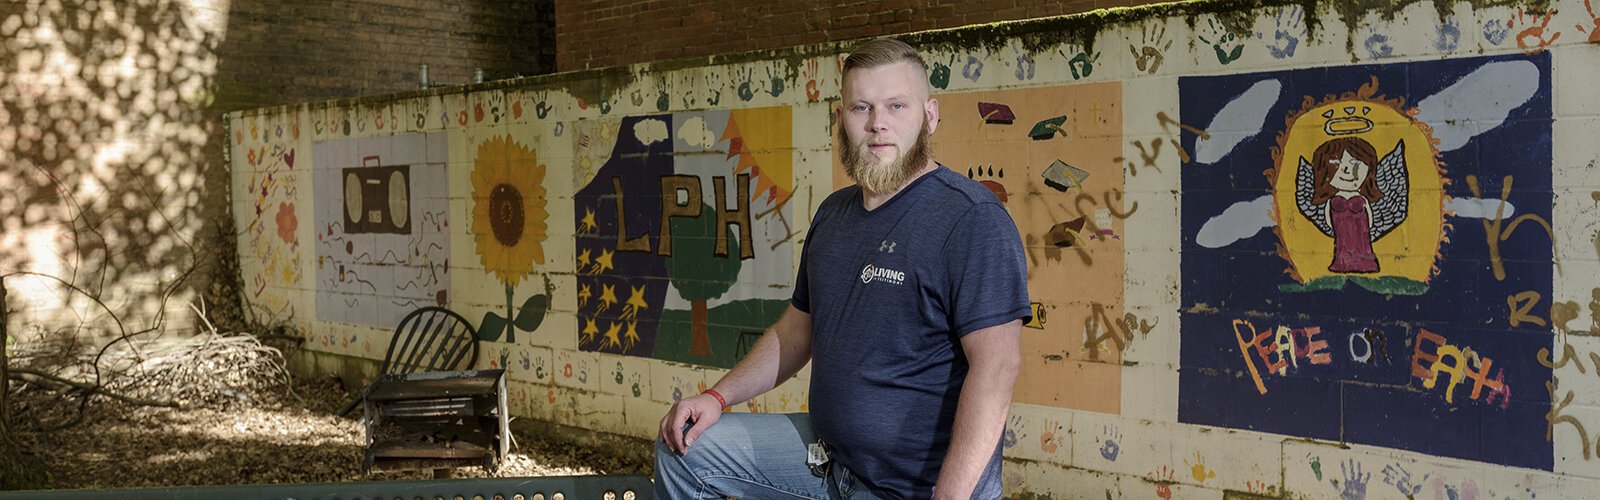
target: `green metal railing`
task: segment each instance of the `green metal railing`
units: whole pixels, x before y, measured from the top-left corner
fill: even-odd
[[[0,493],[0,500],[25,499],[142,499],[205,500],[218,499],[331,500],[647,500],[652,498],[652,482],[645,476],[608,475],[604,476],[570,476],[511,478],[427,480],[304,484],[279,484],[90,490],[23,491]]]

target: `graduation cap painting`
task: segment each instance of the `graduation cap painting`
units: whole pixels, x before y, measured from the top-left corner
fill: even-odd
[[[1075,245],[1079,242],[1079,233],[1086,224],[1086,218],[1081,216],[1073,220],[1056,224],[1050,230],[1047,235],[1051,243],[1058,247],[1071,247]]]
[[[1035,140],[1047,140],[1055,136],[1061,129],[1068,117],[1064,115],[1050,118],[1037,122],[1029,133],[1030,137]]]
[[[1004,104],[983,102],[978,102],[978,110],[985,123],[990,124],[1004,124],[1009,125],[1013,123],[1016,119],[1015,115],[1009,106]]]
[[[1056,160],[1053,164],[1046,168],[1043,174],[1046,184],[1061,191],[1066,191],[1071,188],[1079,186],[1090,174],[1086,171],[1072,166],[1060,160]]]

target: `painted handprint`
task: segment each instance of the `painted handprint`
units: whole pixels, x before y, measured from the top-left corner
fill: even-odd
[[[1219,63],[1226,65],[1238,59],[1242,56],[1244,45],[1232,31],[1219,25],[1214,17],[1208,20],[1208,29],[1198,37],[1201,42],[1211,45],[1215,52]]]
[[[1507,24],[1510,29],[1515,30],[1520,25],[1526,27],[1517,33],[1516,40],[1519,47],[1526,53],[1536,53],[1544,50],[1558,39],[1561,33],[1556,31],[1545,32],[1555,11],[1545,12],[1542,16],[1536,13],[1528,14],[1524,8],[1519,7],[1517,16]]]
[[[547,101],[541,95],[541,99],[535,106],[536,116],[540,119],[545,119],[553,108],[553,106],[549,105]]]
[[[1582,22],[1574,26],[1582,33],[1587,34],[1586,42],[1600,44],[1600,14],[1598,14],[1592,4],[1592,0],[1584,0],[1584,6],[1588,15],[1592,19],[1587,27]]]
[[[1094,68],[1094,64],[1100,58],[1101,52],[1096,52],[1092,56],[1084,52],[1080,52],[1069,58],[1064,51],[1057,51],[1064,58],[1069,59],[1069,68],[1074,79],[1075,80],[1086,78],[1092,74]]]
[[[1106,426],[1103,430],[1100,440],[1102,444],[1100,448],[1100,455],[1104,458],[1109,461],[1115,462],[1120,454],[1121,450],[1119,442],[1122,438],[1121,433],[1114,427],[1110,426]]]
[[[948,64],[935,61],[934,66],[930,73],[930,83],[933,87],[941,89],[946,89],[949,83],[951,74],[951,68],[955,63],[957,56],[952,55]]]
[[[1017,66],[1014,74],[1017,80],[1021,81],[1033,79],[1035,71],[1035,62],[1031,54],[1024,53],[1016,58]]]
[[[1267,494],[1276,490],[1275,485],[1269,485],[1262,481],[1258,480],[1252,480],[1245,483],[1246,490],[1251,493],[1261,495]]]
[[[969,55],[966,63],[963,69],[963,76],[970,81],[975,82],[981,77],[982,71],[984,66],[983,62],[974,56]]]
[[[743,101],[748,102],[754,97],[754,91],[752,85],[753,69],[745,68],[736,70],[737,77],[743,80],[737,87],[737,95]]]
[[[1391,464],[1385,466],[1383,471],[1385,483],[1393,486],[1403,495],[1410,497],[1415,496],[1421,489],[1422,483],[1428,479],[1427,474],[1420,480],[1413,480],[1411,473],[1398,464]]]
[[[1278,8],[1275,17],[1276,28],[1272,34],[1272,38],[1267,44],[1268,52],[1276,59],[1286,59],[1294,56],[1299,43],[1307,34],[1307,28],[1304,21],[1304,9],[1298,5],[1290,5],[1290,6]],[[1265,39],[1265,35],[1258,32],[1257,39]]]
[[[777,97],[782,94],[785,89],[785,83],[783,78],[774,75],[771,67],[767,67],[767,73],[770,84],[770,89],[766,92],[773,97]]]
[[[688,108],[692,107],[696,100],[694,90],[696,86],[693,81],[692,77],[686,72],[678,88],[683,89],[681,98],[683,107]]]
[[[1459,23],[1455,16],[1450,16],[1439,26],[1434,46],[1437,51],[1444,52],[1454,51],[1458,46],[1461,33]]]
[[[804,68],[801,73],[801,77],[807,79],[805,86],[805,91],[808,101],[813,102],[818,101],[820,94],[820,90],[816,79],[819,73],[819,63],[815,58],[807,61]]]
[[[1364,500],[1366,495],[1366,488],[1371,476],[1370,472],[1363,472],[1361,464],[1352,459],[1345,463],[1340,463],[1340,468],[1343,475],[1342,479],[1333,478],[1329,481],[1339,493],[1341,500]]]
[[[1002,438],[1003,449],[1009,449],[1015,446],[1022,438],[1027,436],[1022,430],[1023,419],[1020,416],[1014,415],[1009,419],[1004,431]]]
[[[1170,500],[1172,495],[1171,486],[1175,475],[1175,471],[1163,464],[1158,470],[1151,472],[1149,476],[1156,482],[1156,495],[1163,500]]]
[[[712,70],[705,73],[705,88],[709,89],[709,94],[706,101],[709,106],[715,106],[719,105],[722,94],[721,90],[723,88],[723,75],[718,71]]]
[[[1363,45],[1371,59],[1375,59],[1388,57],[1392,55],[1393,49],[1388,36],[1378,32],[1375,27],[1368,27],[1368,35]]]
[[[1498,46],[1502,44],[1509,35],[1510,31],[1505,22],[1499,19],[1493,19],[1486,22],[1484,26],[1483,33],[1484,39],[1492,45]]]
[[[498,123],[505,114],[506,109],[505,102],[505,94],[501,92],[494,92],[489,94],[489,115],[494,123]]]
[[[1055,453],[1057,450],[1061,441],[1064,436],[1059,436],[1063,429],[1060,423],[1051,419],[1047,419],[1043,421],[1044,429],[1041,435],[1041,449],[1047,453]]]
[[[1160,23],[1148,23],[1143,29],[1143,47],[1137,49],[1130,43],[1129,48],[1135,59],[1137,70],[1154,75],[1164,60],[1164,52],[1171,47],[1172,40],[1165,40],[1165,25]]]
[[[1195,453],[1195,460],[1192,464],[1185,458],[1185,464],[1189,466],[1192,475],[1196,481],[1203,484],[1207,480],[1215,477],[1215,471],[1207,468],[1204,462],[1203,456],[1197,450]]]

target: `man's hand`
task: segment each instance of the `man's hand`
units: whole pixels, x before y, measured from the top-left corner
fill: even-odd
[[[669,446],[667,447],[682,456],[699,436],[718,421],[722,412],[721,404],[715,397],[704,393],[682,399],[674,404],[660,423],[659,438]],[[685,426],[691,426],[685,433]]]

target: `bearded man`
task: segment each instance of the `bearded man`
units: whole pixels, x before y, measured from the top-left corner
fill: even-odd
[[[844,62],[838,154],[854,185],[833,193],[820,206],[806,237],[790,307],[735,367],[706,392],[676,402],[661,422],[656,451],[656,494],[663,498],[1000,498],[1001,438],[1020,361],[1020,326],[1030,318],[1023,251],[1015,225],[991,190],[932,161],[928,140],[939,124],[938,102],[930,97],[926,66],[916,50],[902,42],[885,38],[861,44]],[[761,395],[797,373],[811,361],[809,414],[723,414],[723,409]]]

